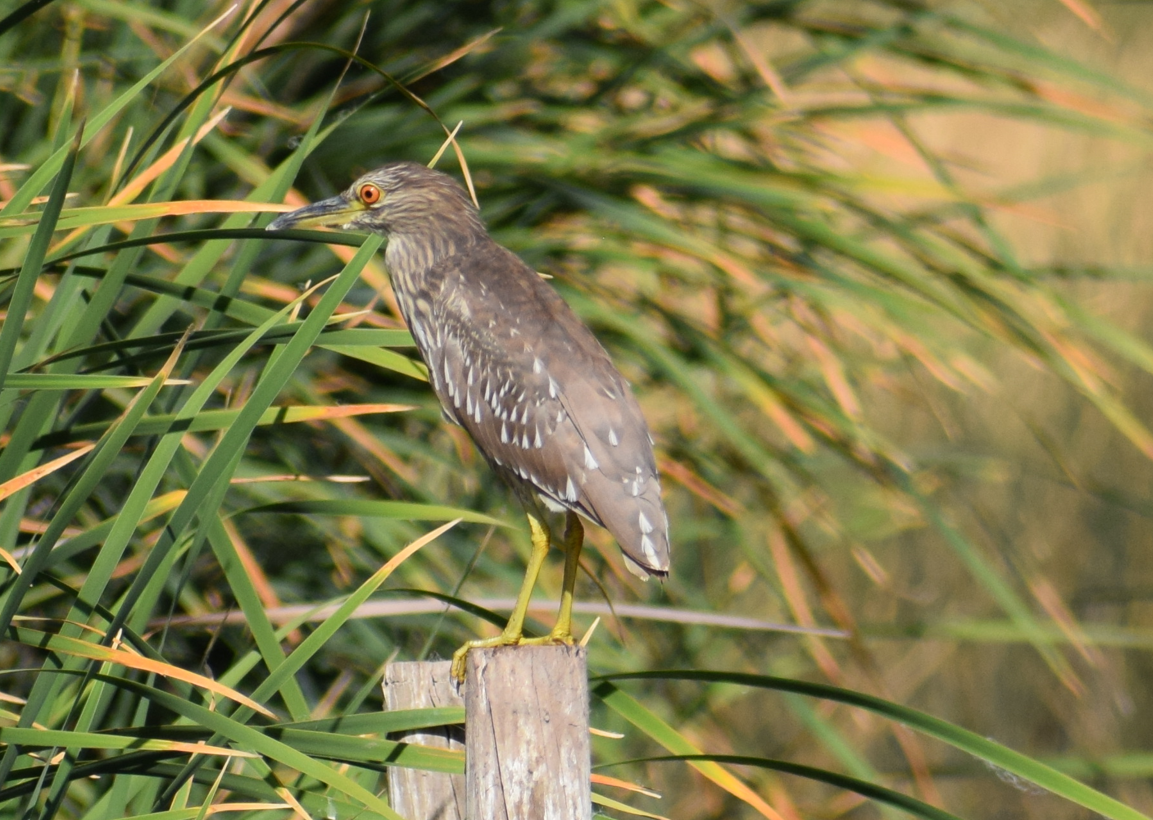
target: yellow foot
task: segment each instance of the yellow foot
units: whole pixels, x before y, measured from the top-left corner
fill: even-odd
[[[573,645],[575,641],[570,631],[559,631],[555,629],[549,635],[536,638],[522,638],[517,645]]]
[[[535,638],[526,638],[521,635],[507,635],[503,633],[493,638],[473,640],[466,643],[454,652],[451,669],[452,677],[461,683],[465,682],[466,670],[466,659],[468,651],[475,648],[490,648],[502,646],[557,645],[573,645],[575,641],[570,631],[566,630],[560,631],[554,629],[549,635]]]

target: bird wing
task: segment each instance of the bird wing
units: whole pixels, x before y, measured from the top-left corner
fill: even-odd
[[[619,543],[632,571],[642,577],[667,574],[669,563],[668,527],[647,425],[628,385],[589,330],[549,285],[512,253],[492,242],[438,264],[444,284],[432,304],[425,335],[436,334],[435,343],[422,350],[434,389],[451,418],[467,430],[485,457],[500,471],[535,488],[549,502],[580,513],[609,530]]]

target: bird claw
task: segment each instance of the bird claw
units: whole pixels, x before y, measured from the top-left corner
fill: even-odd
[[[541,637],[526,638],[522,635],[507,635],[503,633],[492,638],[469,641],[456,650],[453,655],[451,670],[452,678],[460,684],[465,683],[467,653],[472,649],[508,646],[540,646],[559,645],[572,646],[575,642],[570,630],[554,629],[549,635]]]

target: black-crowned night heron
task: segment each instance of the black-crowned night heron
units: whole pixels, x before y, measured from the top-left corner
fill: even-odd
[[[528,516],[532,538],[531,556],[514,611],[499,637],[469,642],[454,654],[453,674],[463,680],[465,654],[470,648],[533,643],[571,643],[571,608],[584,532],[578,514],[608,529],[620,545],[628,568],[639,577],[667,576],[669,565],[668,527],[648,428],[630,388],[588,328],[536,272],[490,237],[464,190],[449,175],[403,161],[385,166],[361,177],[344,193],[277,217],[267,229],[322,226],[382,234],[390,238],[384,255],[397,299],[447,418],[465,428],[494,470],[515,490]],[[564,588],[556,626],[545,638],[525,639],[522,632],[527,603],[552,540],[545,511],[566,512]]]

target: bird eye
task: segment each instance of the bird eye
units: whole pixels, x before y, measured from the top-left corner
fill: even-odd
[[[370,206],[379,202],[382,197],[382,190],[377,186],[370,183],[366,183],[359,188],[358,195],[361,201],[366,205]]]

